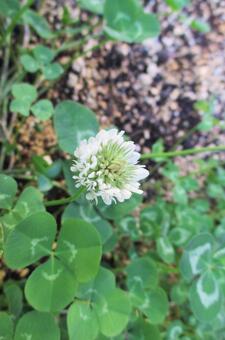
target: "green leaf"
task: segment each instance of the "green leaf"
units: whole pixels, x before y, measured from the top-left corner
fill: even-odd
[[[188,5],[190,1],[188,0],[166,0],[167,5],[171,7],[172,10],[177,11],[181,10],[184,7]]]
[[[177,305],[181,305],[182,304],[187,300],[188,294],[188,289],[186,285],[181,282],[177,283],[179,284],[173,285],[171,292],[171,297],[172,301],[174,301]]]
[[[58,63],[51,63],[53,64],[49,64],[43,67],[43,73],[46,79],[49,80],[54,80],[58,78],[63,74],[64,70],[60,64]]]
[[[110,219],[114,220],[118,220],[124,216],[128,215],[130,213],[137,207],[141,204],[142,200],[142,195],[137,194],[133,194],[130,199],[129,199],[122,203],[112,203],[109,207],[104,204],[100,202],[98,206],[98,208],[101,212],[104,217]]]
[[[54,179],[58,177],[60,175],[62,168],[62,160],[60,159],[56,159],[58,160],[55,160],[52,164],[48,165],[47,169],[45,170],[46,176],[50,178],[50,179]]]
[[[145,236],[152,236],[157,227],[157,225],[161,225],[161,219],[162,215],[161,210],[157,205],[158,204],[153,204],[155,205],[147,206],[141,211],[140,227]]]
[[[77,218],[83,219],[85,221],[95,226],[101,238],[102,244],[103,244],[112,236],[113,230],[112,232],[112,227],[109,222],[100,217],[90,203],[86,203],[85,205],[73,203],[70,203],[66,208],[62,216],[62,220],[65,221],[66,219]]]
[[[224,195],[224,191],[223,187],[219,184],[213,183],[209,183],[207,187],[207,192],[209,196],[210,197],[216,199],[223,199]]]
[[[208,211],[210,207],[209,201],[206,199],[194,199],[192,202],[192,204],[193,208],[194,208],[201,213],[204,213]]]
[[[191,307],[196,317],[201,321],[205,322],[209,322],[215,319],[220,310],[222,303],[222,297],[220,291],[219,283],[216,278],[212,272],[207,271],[196,281],[193,283],[189,293],[190,303],[191,303]]]
[[[129,299],[126,293],[119,289],[115,289],[115,280],[114,275],[109,271],[101,267],[97,275],[93,280],[81,285],[79,288],[78,297],[83,300],[88,300],[91,302],[93,310],[96,314],[99,325],[100,330],[105,336],[109,337],[118,335],[125,327],[128,321],[131,308]]]
[[[0,221],[0,259],[1,259],[3,254],[4,240],[4,230],[3,226],[1,222],[1,218]]]
[[[97,134],[99,127],[97,120],[93,112],[84,106],[75,102],[68,100],[66,100],[57,105],[54,116],[54,123],[56,132],[59,142],[60,148],[64,151],[73,154],[75,149],[80,143],[84,139],[88,138]]]
[[[45,211],[45,207],[43,203],[43,198],[41,194],[36,188],[30,187],[26,187],[22,193],[21,194],[14,208],[8,213],[0,217],[0,220],[1,238],[3,242],[3,235],[5,240],[10,231],[20,222],[27,217],[33,213],[41,211]]]
[[[18,0],[10,0],[6,1],[2,0],[4,1],[0,1],[0,15],[2,15],[8,17],[14,17],[16,15],[20,8],[20,5]]]
[[[128,283],[128,288],[131,290],[133,286],[138,285],[139,285],[143,288],[147,288],[154,287],[157,285],[158,279],[158,275],[156,265],[154,261],[149,258],[145,257],[141,258],[139,258],[132,260],[132,261],[128,266],[126,270],[128,275],[127,277]]]
[[[42,174],[39,174],[37,179],[38,185],[39,190],[42,192],[46,192],[50,190],[51,188],[52,190],[53,185],[52,181],[46,176]]]
[[[78,0],[78,3],[80,7],[94,13],[99,14],[103,14],[104,4],[105,0]]]
[[[79,219],[71,219],[63,222],[62,228],[61,229],[58,240],[58,244],[56,254],[75,275],[77,280],[80,282],[84,282],[90,280],[97,274],[101,257],[101,244],[99,235],[96,230],[91,224]]]
[[[221,218],[223,219],[221,220],[219,225],[215,228],[214,234],[216,238],[217,242],[223,246],[225,243],[225,218]]]
[[[212,113],[205,113],[203,117],[201,122],[199,123],[197,127],[199,131],[206,132],[210,131],[214,126],[215,124],[215,118],[210,114]]]
[[[139,309],[144,315],[148,317],[149,321],[153,324],[159,324],[163,322],[167,314],[168,310],[168,301],[167,296],[164,290],[159,287],[156,287],[145,289],[139,284],[137,284],[132,286],[129,292],[130,298],[133,306]]]
[[[14,340],[26,340],[24,339],[41,340],[45,339],[54,340],[60,340],[60,331],[58,326],[55,321],[53,315],[46,313],[41,313],[36,311],[32,311],[23,315],[23,316],[19,321],[16,328]]]
[[[8,234],[8,232],[14,228],[19,222],[33,213],[41,211],[45,211],[45,208],[43,203],[43,199],[41,194],[36,188],[30,187],[26,187],[22,193],[21,194],[14,208],[9,213],[4,215],[5,216],[0,217],[0,221],[2,224],[4,228],[5,233]]]
[[[211,101],[202,100],[198,100],[194,105],[194,108],[199,111],[203,113],[210,113],[212,110],[212,105]]]
[[[22,99],[14,99],[10,104],[10,111],[14,112],[19,113],[26,117],[30,115],[29,114],[31,104],[29,102],[25,101]]]
[[[40,311],[47,312],[54,312],[59,311],[66,307],[73,299],[75,295],[77,288],[77,282],[72,273],[57,259],[52,256],[49,260],[35,269],[29,277],[26,282],[25,289],[25,295],[27,300],[31,306]]]
[[[193,238],[186,247],[181,259],[180,263],[180,267],[181,273],[186,280],[189,281],[195,276],[201,273],[207,268],[207,264],[210,262],[212,254],[213,240],[212,236],[207,233],[201,233]]]
[[[164,152],[165,148],[164,146],[164,142],[161,138],[157,140],[152,146],[152,153],[159,153]],[[158,157],[154,158],[154,161],[159,162],[161,162],[165,160],[165,158],[163,157]]]
[[[169,340],[181,339],[180,338],[180,337],[183,333],[184,329],[184,327],[181,321],[180,320],[176,320],[172,322],[168,328],[166,335],[167,335],[166,339]]]
[[[80,302],[79,304],[79,301],[75,303],[69,308],[67,319],[68,331],[70,340],[95,340],[99,332],[98,320],[96,314],[88,303]]]
[[[138,240],[140,236],[140,232],[137,219],[135,217],[131,216],[127,215],[129,216],[125,216],[119,220],[116,221],[116,227],[117,225],[120,229],[122,234],[130,235],[128,236],[133,240]]]
[[[191,22],[191,28],[199,32],[204,33],[209,33],[211,29],[210,25],[208,23],[201,19],[196,19]]]
[[[213,256],[213,262],[216,266],[218,269],[222,269],[222,270],[224,269],[225,261],[225,253],[224,242],[222,245],[223,248],[220,249],[215,252]]]
[[[13,315],[14,318],[16,318],[21,314],[23,306],[23,295],[22,291],[20,287],[17,283],[12,281],[9,281],[4,284],[4,293],[6,297],[7,300],[9,313]]]
[[[115,278],[112,272],[102,267],[100,267],[100,268],[97,275],[95,276],[93,280],[89,281],[86,283],[81,284],[79,287],[78,297],[81,299],[85,300],[89,300],[92,302],[98,302],[99,298],[100,299],[100,301],[102,296],[106,296],[109,294],[116,288],[115,283]]]
[[[176,203],[178,203],[186,205],[188,202],[188,197],[186,191],[184,187],[181,183],[177,182],[175,186],[172,191],[173,198]]]
[[[52,38],[54,35],[49,26],[45,18],[39,15],[39,14],[32,10],[28,9],[28,11],[27,9],[23,15],[23,18],[25,23],[31,26],[38,35],[43,38],[48,39]]]
[[[180,174],[179,171],[180,173],[180,171],[177,165],[170,161],[168,161],[166,165],[161,171],[162,174],[168,178],[173,182],[176,183]]]
[[[169,305],[168,302],[167,296],[165,292],[162,288],[157,287],[157,288],[146,291],[144,295],[144,299],[141,302],[138,307],[148,318],[151,324],[159,324],[163,322],[168,312]]]
[[[15,98],[24,102],[24,103],[28,103],[30,104],[37,99],[37,91],[35,87],[27,83],[17,83],[19,84],[14,84],[12,87],[12,93]]]
[[[27,186],[20,195],[18,200],[13,211],[22,219],[28,216],[37,212],[43,212],[45,211],[45,207],[43,201],[43,196],[36,188],[29,186]]]
[[[131,309],[129,298],[127,294],[123,290],[119,289],[115,289],[110,293],[100,305],[96,305],[96,312],[99,318],[100,330],[102,334],[108,337],[112,337],[117,335],[121,333],[126,326],[128,322]]]
[[[27,72],[34,73],[38,71],[39,67],[39,65],[37,61],[31,56],[27,54],[25,54],[20,57],[20,61],[24,68]]]
[[[169,264],[173,263],[175,259],[175,253],[173,247],[170,242],[170,241],[167,237],[163,236],[165,237],[159,237],[156,242],[157,250],[157,252],[161,259],[165,262]]]
[[[13,201],[17,191],[17,184],[15,180],[11,177],[3,174],[0,174],[0,209],[7,209],[11,208]]]
[[[54,59],[55,55],[55,51],[43,45],[40,45],[40,44],[34,47],[33,52],[35,59],[40,63],[38,64],[44,65],[48,64]]]
[[[198,190],[199,186],[198,181],[192,177],[190,176],[185,176],[180,179],[181,183],[181,185],[183,185],[185,190],[189,192]]]
[[[35,262],[42,257],[47,255],[50,253],[52,244],[54,240],[56,232],[56,223],[54,219],[50,214],[43,212],[39,212],[29,216],[17,225],[14,230],[12,230],[8,236],[4,249],[4,258],[6,263],[9,267],[13,269],[17,269],[22,268],[31,264]]]
[[[13,95],[16,99],[13,100],[10,105],[10,109],[11,111],[20,113],[25,116],[28,116],[31,104],[37,97],[37,91],[35,87],[26,83],[21,83],[17,84],[12,85],[12,93]]]
[[[7,340],[12,340],[13,338],[13,325],[12,318],[5,312],[0,311],[0,339]]]
[[[63,175],[64,179],[65,179],[67,191],[70,195],[74,195],[76,193],[77,189],[74,184],[74,180],[72,176],[71,177],[71,172],[70,167],[71,169],[72,162],[68,160],[64,160],[62,165]]]
[[[130,43],[135,42],[142,42],[146,39],[152,37],[158,36],[160,29],[159,21],[154,14],[145,13],[143,9],[138,0],[130,0],[129,3],[125,1],[115,0],[113,2],[110,0],[106,0],[104,8],[104,17],[106,21],[106,25],[103,30],[113,39],[125,41]]]
[[[44,100],[40,100],[34,104],[31,108],[32,113],[39,119],[43,121],[47,120],[48,119],[53,115],[54,109],[52,104],[51,101],[50,101],[46,99],[42,99]]]
[[[190,238],[192,234],[190,230],[188,230],[185,228],[177,227],[172,229],[169,234],[169,238],[170,242],[177,246],[181,246],[185,244]]]
[[[132,338],[133,340],[138,339],[148,340],[152,339],[157,340],[162,340],[158,327],[150,324],[148,321],[141,318],[140,317],[134,325],[134,328],[132,328],[132,333],[136,337]]]

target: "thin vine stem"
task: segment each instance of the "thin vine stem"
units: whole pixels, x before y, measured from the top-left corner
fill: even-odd
[[[56,200],[46,201],[44,203],[46,207],[55,206],[63,205],[74,202],[76,200],[80,197],[80,196],[85,190],[85,188],[81,187],[81,188],[77,190],[77,192],[73,195],[69,197]]]
[[[225,151],[225,145],[219,145],[221,146],[209,147],[204,147],[187,149],[183,150],[171,151],[167,152],[151,153],[146,153],[142,154],[141,158],[142,160],[158,158],[168,158],[180,156],[185,156],[193,154],[195,154],[207,152],[214,152]]]

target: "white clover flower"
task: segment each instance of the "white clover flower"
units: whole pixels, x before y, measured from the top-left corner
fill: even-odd
[[[71,171],[75,173],[74,179],[76,187],[85,187],[87,192],[86,197],[89,200],[94,200],[97,202],[99,197],[103,198],[104,203],[108,205],[117,200],[121,202],[131,197],[132,193],[142,194],[144,192],[139,189],[140,185],[139,181],[147,177],[149,173],[144,167],[143,165],[138,165],[137,163],[140,157],[139,153],[135,151],[135,144],[131,141],[124,141],[123,135],[124,131],[118,133],[116,129],[112,129],[110,130],[101,130],[95,137],[91,137],[87,140],[83,140],[74,152],[75,158]]]

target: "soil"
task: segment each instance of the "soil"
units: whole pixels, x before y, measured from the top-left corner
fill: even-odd
[[[181,20],[178,13],[170,12],[162,1],[157,1],[146,1],[146,10],[158,13],[161,23],[161,35],[156,39],[149,39],[142,45],[110,42],[100,49],[83,58],[77,59],[66,74],[48,94],[55,103],[63,99],[73,99],[86,105],[96,113],[102,127],[115,126],[125,131],[143,153],[150,151],[152,144],[160,138],[163,139],[166,149],[171,149],[178,140],[200,121],[200,116],[193,106],[196,100],[209,99],[212,95],[216,97],[215,116],[224,121],[225,97],[225,90],[224,41],[225,25],[223,20],[225,5],[222,1],[201,1],[197,0],[184,12],[188,18],[201,18],[210,23],[212,30],[207,34],[198,33],[189,28],[186,23]],[[26,122],[21,130],[19,142],[25,157],[27,153],[38,154],[47,153],[56,142],[51,123],[45,123],[41,132],[33,133],[33,127],[38,124],[32,116]],[[74,17],[80,17],[84,22],[90,19],[90,14],[77,8],[72,0],[58,1],[47,0],[42,10],[43,14],[47,16],[50,23],[57,28],[62,14],[63,6],[67,6]],[[225,140],[223,132],[220,128],[216,127],[209,133],[195,133],[181,144],[184,149],[197,146],[223,144]],[[91,41],[84,48],[88,48],[96,42]],[[65,59],[67,55],[62,55],[61,60]]]

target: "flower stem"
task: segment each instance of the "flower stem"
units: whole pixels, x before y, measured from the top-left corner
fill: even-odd
[[[172,151],[167,152],[151,153],[146,153],[142,154],[141,159],[143,160],[147,159],[162,158],[167,158],[179,156],[184,156],[188,155],[201,153],[208,152],[212,152],[225,151],[225,147],[224,145],[220,145],[222,146],[209,147],[191,148],[191,149]]]
[[[85,188],[81,187],[81,188],[77,190],[75,194],[69,197],[56,200],[46,201],[44,203],[46,207],[53,206],[66,205],[64,204],[70,203],[78,199],[80,196],[85,190]]]

